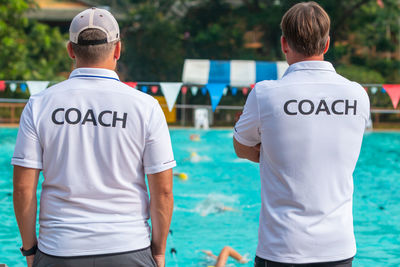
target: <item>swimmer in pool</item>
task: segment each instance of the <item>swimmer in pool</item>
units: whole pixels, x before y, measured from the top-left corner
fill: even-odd
[[[226,266],[226,263],[229,257],[231,257],[236,260],[240,263],[244,264],[250,261],[244,257],[232,248],[228,246],[225,246],[221,251],[219,255],[219,256],[214,255],[211,251],[207,250],[202,250],[202,252],[206,254],[206,255],[215,259],[217,263],[213,266],[208,266],[211,267],[222,267]]]

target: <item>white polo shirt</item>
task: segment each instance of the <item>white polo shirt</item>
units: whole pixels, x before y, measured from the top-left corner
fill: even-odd
[[[330,62],[320,61],[305,61],[291,65],[281,80],[259,82],[251,92],[244,107],[244,111],[235,127],[234,137],[240,143],[247,146],[254,146],[261,142],[260,165],[262,206],[260,215],[259,240],[256,255],[262,258],[283,263],[305,263],[335,261],[346,259],[355,255],[356,249],[353,227],[352,208],[353,180],[352,176],[360,151],[365,126],[369,116],[369,100],[366,92],[359,84],[352,82],[337,74]]]
[[[112,70],[89,68],[79,68],[72,72],[69,79],[53,86],[36,95],[31,96],[22,114],[12,164],[30,168],[42,169],[45,180],[42,185],[39,220],[40,228],[38,243],[39,249],[45,253],[56,256],[76,256],[115,253],[140,249],[150,246],[149,211],[149,198],[145,181],[145,174],[157,173],[171,168],[175,166],[168,127],[163,113],[157,101],[152,97],[130,87],[119,81],[117,74]]]

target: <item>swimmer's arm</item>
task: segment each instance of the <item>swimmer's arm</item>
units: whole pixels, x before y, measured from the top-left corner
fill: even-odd
[[[240,158],[244,158],[254,162],[259,163],[260,155],[260,144],[257,145],[253,147],[246,146],[240,143],[233,137],[233,142],[234,148],[236,155]]]
[[[148,179],[150,194],[150,210],[152,229],[152,238],[151,242],[152,254],[158,265],[163,267],[165,263],[165,259],[166,243],[169,232],[173,209],[173,194],[172,190],[173,180],[173,176],[172,169],[170,169],[159,173],[148,174]]]
[[[14,167],[13,182],[13,198],[14,210],[24,249],[28,250],[37,244],[36,229],[37,200],[36,193],[40,170],[36,169],[27,168],[15,165]],[[29,267],[33,262],[34,255],[26,257],[26,259]]]
[[[202,252],[206,254],[206,255],[215,259],[215,261],[218,257],[211,252],[212,251],[206,250],[201,250]]]

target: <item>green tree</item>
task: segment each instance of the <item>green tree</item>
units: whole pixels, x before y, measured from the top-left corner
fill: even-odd
[[[121,35],[123,40],[123,56],[121,59],[121,70],[124,76],[132,80],[143,81],[177,81],[181,79],[181,73],[183,64],[182,41],[183,36],[176,18],[168,14],[168,7],[164,8],[162,6],[152,3],[142,3],[135,5],[135,9],[129,11],[128,18],[123,27]]]
[[[56,28],[51,28],[47,25],[36,22],[28,19],[24,16],[24,12],[31,8],[35,8],[35,4],[33,0],[0,0],[0,79],[13,80],[57,80],[61,79],[60,73],[70,70],[71,61],[68,58],[65,50],[66,40],[66,36],[61,35],[60,31]]]

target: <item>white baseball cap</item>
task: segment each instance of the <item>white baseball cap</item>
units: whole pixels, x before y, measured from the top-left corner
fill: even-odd
[[[120,36],[120,32],[118,24],[116,20],[110,12],[104,9],[97,8],[93,7],[94,8],[87,9],[83,11],[74,17],[71,23],[69,30],[70,37],[69,40],[73,43],[81,45],[94,45],[108,43],[119,40]],[[98,29],[102,31],[106,34],[107,38],[103,40],[87,40],[78,43],[78,38],[80,33],[87,29]]]

